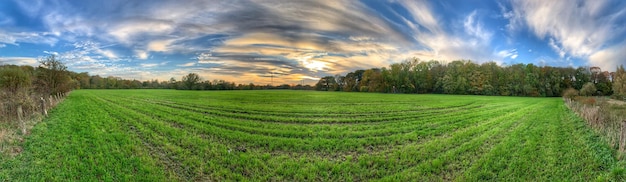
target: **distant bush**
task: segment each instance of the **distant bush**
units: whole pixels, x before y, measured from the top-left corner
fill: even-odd
[[[563,95],[563,97],[570,99],[574,99],[575,97],[579,95],[579,93],[576,89],[572,88],[569,88],[565,90],[562,95]]]
[[[587,82],[589,83],[584,84],[580,91],[580,94],[584,96],[592,96],[597,90],[594,84],[590,82]]]

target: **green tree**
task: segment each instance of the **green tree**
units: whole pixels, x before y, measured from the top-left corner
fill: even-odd
[[[613,85],[612,83],[613,89],[613,94],[617,97],[621,97],[621,99],[624,99],[626,96],[626,72],[623,65],[620,65],[617,69],[613,77]]]
[[[199,75],[195,73],[189,73],[189,74],[185,76],[184,75],[182,79],[183,89],[189,90],[196,89],[196,85],[201,81],[201,79]]]
[[[587,69],[583,67],[580,67],[576,69],[574,76],[574,81],[573,85],[575,89],[580,90],[583,86],[585,84],[588,82],[591,82],[591,74],[588,69]]]
[[[316,85],[316,90],[321,90],[325,91],[334,90],[334,85],[336,85],[336,81],[334,76],[326,76],[322,78],[321,78]]]
[[[585,84],[584,84],[581,90],[580,89],[580,94],[584,96],[591,96],[595,93],[596,93],[597,90],[594,84],[590,82],[589,82]]]
[[[7,92],[11,95],[13,95],[21,91],[27,90],[31,85],[31,75],[27,72],[23,70],[16,66],[5,66],[0,68],[0,88]]]

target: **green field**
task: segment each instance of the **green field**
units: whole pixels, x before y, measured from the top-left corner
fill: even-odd
[[[359,93],[298,91],[195,91],[156,90],[77,90],[51,112],[48,118],[36,126],[23,144],[23,153],[15,157],[2,156],[0,181],[62,181],[71,180],[94,181],[222,181],[226,180],[249,181],[470,181],[484,180],[511,181],[589,181],[607,179],[617,180],[624,175],[624,163],[615,158],[615,152],[580,119],[565,107],[561,98],[543,98]]]

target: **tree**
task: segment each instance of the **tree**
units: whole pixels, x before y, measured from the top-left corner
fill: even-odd
[[[10,95],[14,95],[21,91],[25,90],[31,86],[31,76],[26,72],[16,66],[9,66],[0,68],[0,86],[3,90],[8,92]]]
[[[326,76],[322,78],[321,78],[316,85],[316,90],[325,90],[323,91],[335,90],[333,89],[336,84],[336,81],[334,76]]]
[[[182,81],[183,87],[184,85],[183,89],[192,90],[192,89],[196,89],[196,85],[201,81],[201,78],[195,73],[189,73],[188,75],[184,76],[183,75]]]
[[[594,84],[590,82],[589,82],[585,84],[584,84],[581,90],[580,89],[580,94],[584,96],[590,96],[594,94],[597,90]]]
[[[576,69],[574,76],[574,82],[573,84],[574,88],[580,90],[586,82],[591,82],[591,74],[588,69],[587,69],[583,67],[580,67]]]
[[[66,92],[70,91],[72,87],[71,83],[71,79],[65,65],[53,55],[51,55],[41,60],[40,61],[40,65],[36,71],[36,78],[35,85],[38,91],[39,91],[45,95],[49,95],[54,94]]]
[[[345,85],[345,77],[339,74],[336,74],[335,77],[335,83],[337,84],[337,88],[336,86],[335,91],[339,91],[343,90],[343,88]]]
[[[613,85],[612,83],[613,88],[613,92],[614,96],[619,97],[617,98],[622,97],[619,99],[624,99],[625,96],[626,98],[626,72],[623,65],[620,65],[617,69],[614,75],[613,80]]]

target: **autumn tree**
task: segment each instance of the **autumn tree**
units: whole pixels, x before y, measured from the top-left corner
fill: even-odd
[[[623,65],[620,65],[617,69],[614,75],[613,80],[613,85],[612,83],[613,89],[613,93],[615,97],[622,99],[626,98],[626,72]]]
[[[59,60],[53,55],[47,57],[40,60],[40,65],[36,71],[36,75],[35,86],[39,92],[43,93],[44,95],[48,95],[67,92],[73,88],[70,76],[66,66]]]

